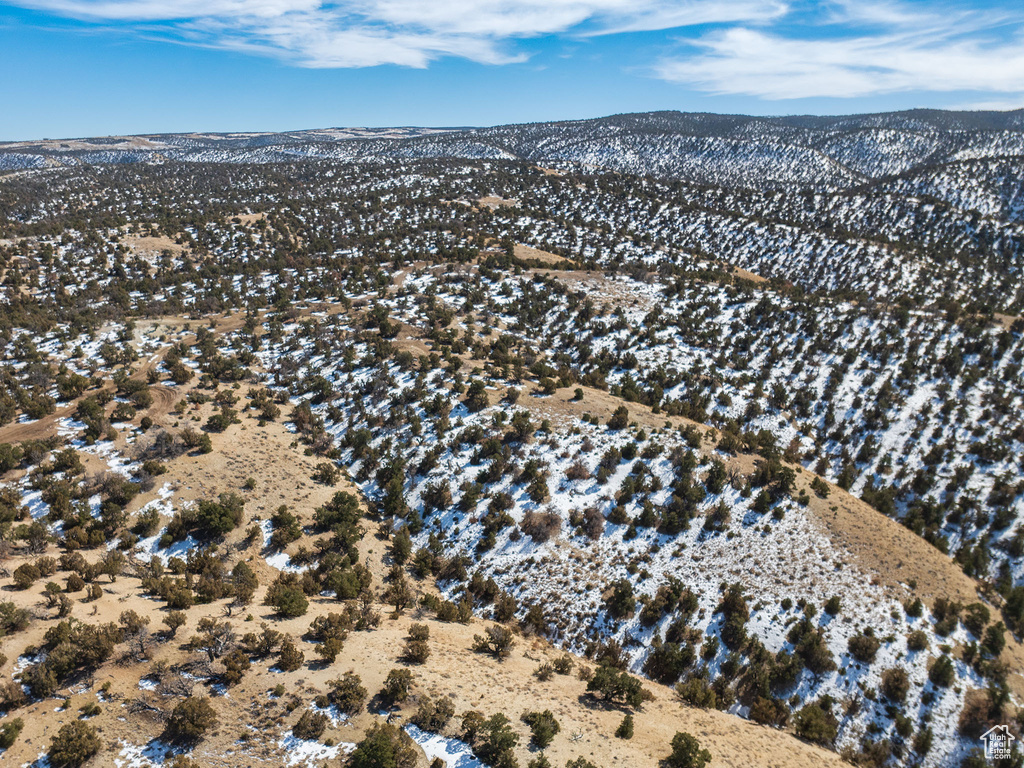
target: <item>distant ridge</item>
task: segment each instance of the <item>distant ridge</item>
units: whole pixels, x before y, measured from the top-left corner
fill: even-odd
[[[664,111],[612,115],[599,118],[471,128],[332,128],[271,133],[249,132],[163,134],[0,144],[0,172],[93,164],[192,162],[257,163],[291,163],[312,160],[376,163],[441,158],[526,162],[548,166],[571,166],[679,180],[702,185],[752,189],[801,188],[827,193],[875,187],[902,195],[924,196],[1012,221],[1024,216],[1024,110],[957,112],[923,109],[862,115],[764,117]]]

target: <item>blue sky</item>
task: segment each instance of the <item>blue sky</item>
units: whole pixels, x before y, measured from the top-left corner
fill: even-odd
[[[330,126],[477,125],[602,116],[611,113],[660,109],[757,114],[833,114],[923,107],[1008,109],[1024,106],[1024,9],[1018,1],[938,3],[841,0],[829,3],[768,0],[180,0],[0,0],[0,140],[190,131],[281,130]]]

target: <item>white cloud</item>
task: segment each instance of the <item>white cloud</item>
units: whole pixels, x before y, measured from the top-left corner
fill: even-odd
[[[315,13],[294,13],[274,19],[269,23],[259,18],[233,18],[227,21],[216,17],[199,19],[176,27],[176,31],[183,37],[198,44],[285,59],[298,65],[313,68],[364,67],[389,64],[423,68],[439,56],[455,55],[490,64],[503,64],[521,60],[521,56],[504,52],[496,42],[467,35],[426,32],[408,32],[360,23],[341,25],[327,23]]]
[[[965,11],[940,14],[880,3],[850,4],[837,7],[829,20],[827,35],[786,36],[759,29],[735,27],[705,35],[689,43],[687,55],[663,60],[654,68],[658,77],[716,94],[741,94],[776,100],[815,97],[859,97],[900,92],[969,92],[1019,94],[1024,80],[1024,36],[1021,18],[1003,14],[979,14]]]
[[[271,18],[294,12],[314,11],[323,4],[317,0],[178,0],[174,2],[162,2],[158,0],[28,0],[18,4],[76,18],[109,21],[167,21],[191,19],[203,17],[234,17],[239,18],[256,17]]]
[[[1003,98],[986,99],[967,101],[961,103],[949,105],[948,108],[952,110],[975,111],[1010,111],[1024,109],[1024,91],[1013,95],[1009,95]]]
[[[788,5],[783,2],[764,2],[760,0],[735,0],[731,2],[691,2],[636,4],[630,5],[631,13],[605,19],[605,25],[592,31],[591,35],[603,35],[629,32],[662,30],[702,25],[743,22],[750,23],[761,23],[780,18],[788,12]]]
[[[155,0],[14,0],[20,5],[87,21],[143,23],[148,34],[161,34],[199,45],[233,49],[282,58],[307,67],[355,67],[389,63],[420,67],[441,56],[457,56],[485,63],[508,63],[525,58],[509,47],[517,40],[551,34],[582,36],[625,31],[656,30],[711,23],[756,23],[785,12],[780,0],[524,0],[343,0],[334,3],[321,0],[181,0],[172,3]]]
[[[968,92],[980,95],[1019,96],[1024,78],[1024,11],[977,11],[888,0],[829,0],[789,5],[786,0],[176,0],[7,0],[21,5],[94,23],[123,23],[145,34],[194,45],[235,50],[280,59],[304,67],[361,67],[387,64],[420,67],[447,55],[489,64],[521,63],[526,57],[516,42],[548,34],[577,39],[630,32],[681,29],[710,25],[712,30],[684,41],[681,54],[659,61],[653,69],[657,77],[711,93],[748,95],[777,100],[813,97],[859,97],[904,91]]]

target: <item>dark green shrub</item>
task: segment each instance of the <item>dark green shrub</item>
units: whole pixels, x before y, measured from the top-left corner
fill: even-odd
[[[632,714],[627,713],[618,727],[615,733],[616,737],[623,739],[632,739],[634,732],[634,720]]]
[[[290,637],[286,637],[281,643],[281,647],[277,667],[283,671],[293,671],[299,669],[304,661],[304,654]]]
[[[641,682],[626,672],[609,666],[601,665],[594,673],[587,686],[587,691],[599,693],[607,701],[618,701],[632,707],[639,707],[643,700],[644,696]]]
[[[668,768],[703,768],[712,759],[709,751],[701,748],[697,739],[688,733],[678,731],[673,738],[671,744],[672,751],[665,761]]]
[[[282,573],[268,589],[263,604],[273,606],[279,615],[286,618],[291,618],[304,615],[308,609],[309,602],[299,584],[299,579],[296,574],[288,573]]]
[[[325,730],[330,719],[324,713],[306,710],[292,728],[292,733],[298,738],[308,740],[318,740]]]
[[[486,628],[485,635],[474,635],[473,650],[479,652],[492,654],[500,660],[507,658],[511,654],[511,650],[515,643],[514,636],[511,630],[501,625],[494,625]]]
[[[818,704],[808,704],[797,712],[795,718],[797,735],[810,741],[827,746],[832,744],[836,737],[838,724],[831,712],[827,711]]]
[[[392,669],[389,673],[384,683],[381,694],[384,700],[390,704],[400,703],[404,701],[408,698],[412,686],[413,676],[410,670],[403,669]]]
[[[949,656],[945,655],[941,655],[934,660],[931,665],[928,672],[929,680],[935,685],[939,687],[948,687],[952,685],[955,679],[955,668],[953,663]]]
[[[194,742],[199,740],[216,727],[218,721],[217,713],[206,697],[190,696],[176,705],[167,721],[167,729],[168,735],[173,741]]]
[[[893,702],[901,703],[905,701],[910,686],[908,674],[902,667],[893,667],[883,671],[881,678],[881,693]]]
[[[629,413],[628,408],[624,405],[620,405],[609,419],[607,423],[608,428],[614,430],[621,430],[627,427],[629,422]]]
[[[440,733],[455,714],[455,705],[450,697],[441,697],[435,701],[430,696],[423,696],[420,700],[416,711],[411,718],[411,722],[424,730],[436,733]]]
[[[480,723],[474,748],[475,754],[485,763],[496,768],[510,768],[516,764],[513,750],[518,743],[519,738],[512,728],[509,720],[504,714],[498,713]]]
[[[13,575],[13,583],[16,588],[20,590],[24,590],[29,588],[41,577],[41,573],[38,567],[31,563],[23,563],[14,570]]]
[[[24,727],[24,721],[20,718],[16,718],[0,725],[0,749],[9,749],[17,739]]]
[[[542,712],[525,712],[520,719],[531,728],[531,743],[542,750],[549,746],[554,737],[560,730],[560,726],[550,709]]]
[[[367,691],[361,684],[361,677],[350,670],[341,677],[328,683],[329,688],[328,699],[338,710],[350,716],[357,714],[361,709],[367,697]]]
[[[850,652],[854,659],[863,663],[871,663],[874,659],[881,644],[879,640],[872,634],[866,632],[851,637],[848,642],[848,647]]]
[[[47,754],[51,765],[55,768],[76,768],[86,763],[99,752],[101,745],[96,729],[86,722],[76,720],[62,726],[52,740]]]
[[[349,759],[348,766],[352,768],[414,768],[417,762],[417,751],[410,737],[401,729],[391,724],[378,722],[373,725],[363,740],[359,743]]]

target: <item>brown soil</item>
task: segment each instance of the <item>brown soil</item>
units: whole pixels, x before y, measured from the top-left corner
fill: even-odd
[[[519,205],[518,200],[510,199],[505,199],[494,196],[486,196],[477,200],[478,205],[489,208],[493,210],[499,207],[514,207]]]
[[[260,220],[266,219],[266,213],[262,212],[257,213],[242,213],[233,215],[228,218],[232,221],[236,219],[245,224],[250,225]]]
[[[994,313],[994,317],[998,324],[1002,326],[1005,329],[1009,329],[1015,321],[1019,319],[1019,316],[1010,315],[996,312],[998,313]]]
[[[522,765],[530,758],[528,730],[518,717],[526,710],[552,709],[563,728],[547,752],[556,766],[581,754],[603,766],[620,765],[654,768],[666,754],[674,732],[689,731],[713,754],[715,766],[800,766],[839,765],[839,756],[798,741],[786,733],[758,726],[718,711],[701,711],[682,706],[669,689],[649,683],[656,698],[637,713],[635,738],[626,742],[612,736],[624,713],[587,697],[584,683],[574,675],[538,682],[532,673],[544,661],[562,655],[544,641],[520,638],[511,658],[501,663],[471,651],[473,634],[481,631],[483,623],[447,624],[413,613],[394,619],[386,618],[378,631],[351,634],[338,661],[325,667],[317,663],[311,645],[302,644],[308,663],[295,673],[271,673],[272,660],[255,663],[241,684],[214,701],[220,717],[220,729],[196,747],[192,756],[205,766],[281,765],[283,757],[277,743],[328,681],[354,668],[371,694],[379,690],[388,671],[397,666],[410,621],[416,620],[430,625],[432,654],[426,665],[413,668],[416,694],[453,695],[458,713],[474,708],[488,715],[503,711],[511,718],[521,739],[518,754]],[[214,439],[215,452],[201,456],[183,456],[168,462],[168,473],[157,479],[176,488],[174,503],[233,490],[246,496],[246,521],[264,517],[284,502],[307,523],[313,510],[348,483],[329,488],[308,479],[317,460],[292,445],[296,437],[280,422],[260,426],[249,417]],[[137,687],[151,665],[109,663],[85,680],[60,694],[71,697],[70,706],[59,712],[60,699],[49,699],[18,710],[26,730],[5,756],[15,765],[37,759],[61,725],[79,716],[79,708],[97,699],[98,686],[110,682],[110,698],[91,722],[98,727],[106,747],[93,764],[112,767],[123,742],[141,745],[162,733],[161,713],[178,701]],[[265,564],[260,544],[245,547],[245,522],[220,547],[252,562],[262,585],[250,608],[226,613],[226,600],[188,610],[188,622],[173,640],[158,640],[151,657],[172,664],[198,657],[184,646],[201,617],[216,617],[230,621],[239,635],[257,628],[262,620],[299,638],[315,615],[337,609],[336,600],[313,597],[308,615],[283,622],[262,605],[262,594],[277,573]],[[138,579],[127,574],[110,583],[102,577],[103,596],[94,603],[76,603],[72,615],[90,622],[116,621],[122,610],[133,610],[152,619],[151,630],[159,632],[165,607],[141,594]],[[9,657],[4,673],[27,647],[40,644],[55,615],[42,600],[41,583],[26,592],[5,590],[4,599],[29,607],[37,618],[26,631],[4,638],[1,649]],[[379,590],[386,570],[386,543],[374,536],[370,520],[361,547]],[[356,742],[378,716],[366,713],[324,735],[340,742]],[[204,421],[207,405],[180,419],[163,413],[161,421]],[[279,701],[265,692],[280,682],[288,693]],[[301,705],[290,713],[283,706],[294,693]],[[255,491],[240,488],[249,475],[258,478]],[[133,509],[155,496],[152,492],[134,500]],[[415,708],[415,696],[401,712],[407,718]],[[27,558],[13,557],[4,565],[12,569]],[[91,560],[103,551],[86,552]]]
[[[757,283],[764,283],[768,282],[767,279],[762,276],[739,267],[730,265],[727,270],[735,276],[742,279]]]
[[[184,247],[167,236],[149,236],[129,235],[123,238],[129,251],[144,258],[155,259],[159,257],[167,250],[177,257],[184,251]]]
[[[506,712],[521,735],[520,763],[527,762],[527,729],[517,718],[526,709],[551,709],[563,726],[548,754],[555,766],[581,754],[602,765],[657,766],[676,730],[690,731],[713,753],[713,766],[784,766],[839,765],[838,755],[794,740],[790,735],[714,711],[708,712],[682,707],[669,689],[648,683],[656,698],[636,716],[636,737],[627,742],[611,736],[624,713],[601,706],[584,695],[585,684],[572,675],[539,682],[531,673],[543,660],[560,654],[541,640],[521,638],[511,658],[501,664],[471,651],[472,633],[481,631],[481,622],[465,626],[416,617],[430,625],[433,654],[425,666],[414,668],[418,693],[452,694],[458,711]],[[240,634],[251,629],[246,613],[299,637],[314,616],[338,605],[331,598],[312,598],[310,614],[287,622],[277,621],[261,603],[262,592],[277,573],[265,563],[262,541],[245,544],[247,526],[285,504],[307,524],[314,510],[339,489],[354,490],[347,480],[332,488],[309,480],[318,459],[306,454],[283,422],[261,424],[244,412],[241,423],[213,437],[214,453],[201,456],[186,455],[168,462],[168,473],[157,478],[157,488],[167,481],[175,489],[174,504],[234,490],[246,498],[246,520],[221,546],[252,562],[262,586],[252,607],[230,617]],[[379,631],[351,634],[337,663],[324,668],[312,663],[292,674],[269,673],[266,661],[255,665],[242,684],[216,703],[223,722],[219,732],[195,750],[202,765],[281,765],[276,742],[328,680],[353,667],[371,693],[379,689],[388,670],[396,665],[411,616],[385,620]],[[811,514],[847,556],[899,595],[916,594],[929,602],[941,595],[972,603],[977,586],[949,559],[909,531],[835,486],[826,500],[818,499],[808,488],[814,474],[801,469],[797,487],[808,489]],[[138,698],[159,709],[172,702],[137,687],[148,666],[107,664],[92,678],[93,688],[76,687],[70,710],[57,712],[57,700],[39,702],[18,712],[27,724],[23,735],[6,755],[16,764],[36,759],[61,724],[76,716],[78,707],[95,699],[96,687],[109,679],[116,697],[95,720],[108,747],[122,739],[138,745],[159,734],[162,726],[156,713],[127,715],[125,706]],[[582,402],[572,400],[574,387],[540,397],[535,384],[526,383],[517,406],[557,423],[589,413],[605,422],[623,402],[605,392],[585,387]],[[77,603],[72,614],[88,621],[112,621],[129,607],[153,618],[152,629],[159,628],[161,605],[139,594],[138,579],[126,576],[104,586],[104,596],[94,603]],[[17,593],[6,588],[3,598],[31,608],[37,619],[26,631],[0,640],[8,659],[4,670],[9,676],[13,662],[26,646],[39,644],[54,615],[42,600],[40,587]],[[199,427],[212,412],[211,406],[193,407],[183,416],[172,412],[189,387],[151,386],[155,403],[148,413],[158,424],[176,431],[188,424]],[[189,622],[174,641],[159,643],[154,657],[174,662],[195,655],[182,647],[200,617],[225,615],[222,602],[190,609]],[[0,442],[53,434],[55,420],[73,409],[73,404],[38,422],[0,428]],[[694,425],[688,420],[653,413],[646,405],[626,404],[631,420],[649,430]],[[379,589],[386,572],[385,543],[374,536],[371,522],[361,547]],[[377,716],[366,714],[327,734],[338,741],[355,742]],[[157,335],[210,321],[167,318],[141,323],[139,331]],[[289,715],[265,693],[279,681],[304,704]],[[585,288],[615,289],[615,282],[583,273],[549,272]],[[398,344],[421,355],[430,351],[419,330],[406,324]],[[1024,650],[1012,640],[1005,656],[1013,670],[1024,669]],[[223,333],[243,326],[243,313],[217,318],[216,330]],[[752,470],[756,457],[738,456],[726,460],[744,473]],[[129,512],[157,497],[155,490],[135,498]],[[151,356],[134,374],[142,377],[159,362]],[[95,765],[112,765],[116,750],[102,753]],[[3,564],[11,571],[24,559],[16,556]],[[289,547],[290,553],[311,542],[308,536]],[[1018,694],[1024,686],[1016,673],[1010,679]],[[256,478],[256,490],[242,489],[248,477]],[[307,662],[316,658],[307,644]],[[713,448],[706,437],[704,451]]]
[[[572,263],[572,260],[557,255],[552,253],[521,244],[515,244],[513,250],[515,257],[528,261],[535,261],[546,264],[558,265],[567,262]]]

